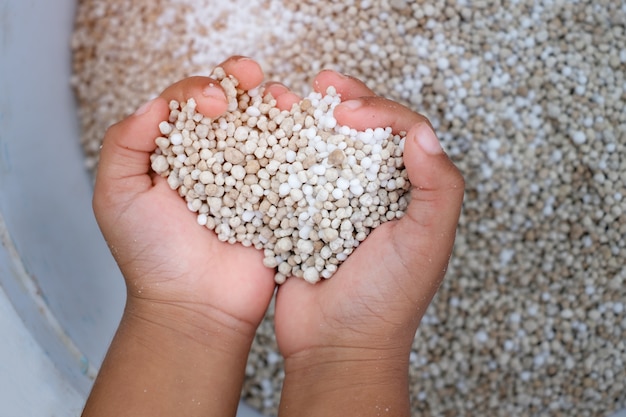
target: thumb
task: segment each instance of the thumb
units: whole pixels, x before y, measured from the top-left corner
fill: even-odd
[[[440,280],[444,275],[453,245],[464,193],[464,181],[462,175],[443,150],[433,130],[426,121],[412,127],[406,135],[404,150],[404,162],[412,187],[411,198],[404,217],[398,223],[397,231],[394,235],[398,250],[405,252],[399,254],[409,263],[421,260],[428,262],[428,267],[438,268]],[[422,263],[421,268],[427,266]]]
[[[101,197],[110,202],[118,200],[121,195],[138,193],[149,189],[152,185],[150,174],[150,155],[156,147],[155,139],[160,135],[158,124],[167,118],[169,109],[167,101],[162,98],[157,98],[141,106],[134,114],[109,128],[104,137],[96,179],[94,197]]]

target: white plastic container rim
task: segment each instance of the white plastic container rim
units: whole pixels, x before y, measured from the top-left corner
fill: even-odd
[[[0,333],[4,337],[0,349],[0,414],[9,416],[44,415],[79,415],[120,318],[125,296],[123,281],[93,218],[91,207],[92,188],[80,146],[76,106],[70,85],[71,65],[70,41],[76,7],[76,0],[0,0]],[[238,417],[253,417],[261,415],[242,404]]]

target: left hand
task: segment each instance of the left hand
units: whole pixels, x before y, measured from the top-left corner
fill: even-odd
[[[252,337],[268,305],[274,289],[273,272],[262,265],[262,253],[254,249],[219,241],[214,233],[198,225],[195,214],[189,211],[185,203],[168,185],[166,180],[152,172],[150,166],[150,154],[156,149],[155,138],[159,136],[158,124],[169,117],[168,102],[174,99],[182,102],[194,96],[199,112],[211,117],[218,116],[226,110],[225,98],[217,81],[204,77],[191,77],[171,86],[145,108],[109,129],[104,139],[93,202],[96,217],[108,244],[126,279],[129,304],[174,305],[205,315],[208,321],[223,321]],[[255,87],[264,79],[261,69],[253,60],[232,58],[220,65],[228,72],[239,79],[242,86],[247,89]]]
[[[205,77],[192,77],[175,84],[135,113],[109,129],[104,139],[94,192],[93,205],[98,224],[125,278],[127,289],[127,302],[123,317],[85,408],[83,416],[234,416],[238,405],[248,353],[256,330],[268,306],[275,287],[272,271],[263,266],[261,253],[256,249],[220,242],[214,232],[197,225],[196,214],[189,211],[184,200],[171,190],[166,180],[151,171],[150,155],[156,148],[155,139],[160,135],[158,124],[169,117],[169,100],[185,101],[192,97],[197,101],[198,111],[209,117],[219,116],[227,110],[226,99],[218,81]],[[263,78],[259,65],[251,60],[234,57],[220,65],[238,79],[243,88],[250,89],[260,84]]]

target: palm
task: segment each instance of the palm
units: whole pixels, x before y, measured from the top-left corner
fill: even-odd
[[[462,178],[448,159],[440,154],[428,158],[414,140],[405,141],[404,158],[410,181],[414,186],[406,216],[399,220],[387,223],[374,230],[343,264],[331,279],[312,286],[300,280],[291,278],[278,291],[275,317],[277,341],[284,357],[313,348],[336,345],[383,347],[401,336],[410,345],[423,314],[443,278],[451,250],[463,189]],[[362,82],[330,71],[324,71],[317,76],[314,83],[316,91],[324,92],[328,86],[334,86],[344,100],[358,100],[358,108],[336,107],[334,113],[338,123],[360,130],[390,125],[394,132],[414,132],[414,138],[422,125],[428,129],[429,123],[425,117],[401,105],[379,97]]]
[[[220,311],[245,322],[256,323],[262,318],[274,288],[273,272],[262,265],[262,256],[256,249],[220,242],[212,231],[198,225],[194,214],[188,210],[184,201],[160,178],[156,178],[156,185],[138,196],[122,213],[116,223],[122,233],[133,237],[123,253],[115,253],[120,265],[132,285],[138,296],[156,298],[168,302],[191,303]],[[133,271],[144,271],[142,276],[133,276]]]
[[[397,222],[384,224],[375,230],[343,264],[332,278],[312,286],[293,277],[279,289],[277,300],[275,318],[277,340],[284,357],[325,344],[332,345],[340,334],[343,342],[359,346],[370,346],[376,341],[371,339],[375,335],[380,338],[381,334],[393,337],[398,331],[402,331],[414,317],[413,311],[394,311],[392,303],[400,297],[406,297],[407,292],[402,286],[401,275],[407,273],[393,260],[398,256],[394,249],[392,235]]]

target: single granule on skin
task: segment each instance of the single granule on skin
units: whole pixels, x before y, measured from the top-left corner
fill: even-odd
[[[184,197],[190,210],[196,213],[199,224],[215,231],[220,240],[264,249],[264,266],[276,269],[275,281],[280,284],[293,275],[312,283],[330,278],[341,264],[374,228],[387,221],[401,218],[406,210],[410,185],[403,162],[404,132],[395,136],[388,127],[358,131],[337,124],[332,112],[341,100],[333,87],[328,88],[326,95],[312,93],[289,111],[277,109],[275,100],[260,89],[245,91],[237,88],[238,82],[218,67],[213,75],[222,85],[229,101],[229,111],[220,117],[212,120],[196,112],[196,103],[192,98],[185,103],[171,102],[169,120],[158,125],[163,136],[156,139],[157,149],[151,158],[153,170],[166,178],[170,187]]]

